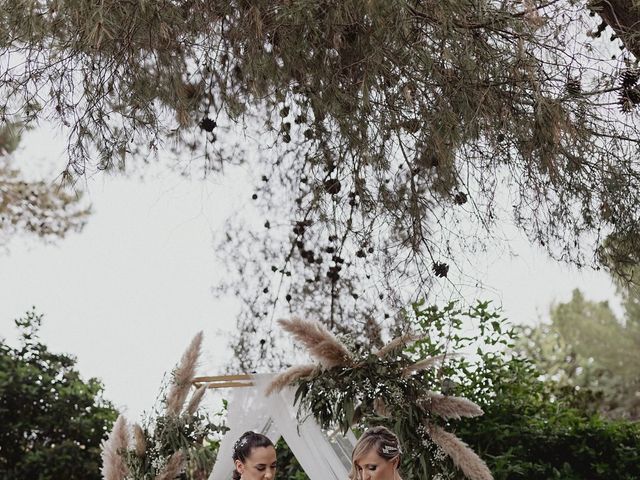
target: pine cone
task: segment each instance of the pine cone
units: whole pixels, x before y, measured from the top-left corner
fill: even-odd
[[[455,196],[454,197],[454,202],[459,205],[461,205],[467,202],[467,195],[463,192],[457,192]]]
[[[640,87],[634,87],[621,90],[619,94],[618,102],[623,113],[627,113],[633,110],[636,105],[640,104]]]
[[[331,195],[335,195],[339,192],[341,188],[341,184],[339,180],[336,178],[328,178],[324,183],[324,187],[327,193]]]
[[[448,264],[439,262],[434,262],[432,269],[437,278],[438,277],[442,278],[447,277],[449,267]]]
[[[216,127],[216,122],[213,120],[207,117],[205,117],[200,123],[200,127],[201,129],[206,131],[207,132],[212,132]]]
[[[621,78],[621,85],[623,89],[627,89],[635,86],[638,81],[640,77],[640,70],[634,69],[627,69],[622,73]]]
[[[579,80],[577,79],[569,78],[566,83],[566,87],[565,87],[568,95],[572,96],[576,96],[580,95],[581,91],[581,84]]]

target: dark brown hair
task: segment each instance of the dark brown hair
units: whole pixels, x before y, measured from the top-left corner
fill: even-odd
[[[274,446],[272,441],[264,435],[251,431],[247,431],[235,442],[233,449],[233,461],[240,460],[243,464],[246,460],[251,455],[252,449],[262,447]],[[240,480],[241,476],[235,467],[233,474],[233,480]]]

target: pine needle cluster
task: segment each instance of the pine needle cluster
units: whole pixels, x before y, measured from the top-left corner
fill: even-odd
[[[583,266],[601,264],[598,253],[608,233],[635,239],[640,235],[640,171],[637,155],[640,133],[637,123],[638,91],[634,60],[626,48],[635,53],[636,8],[615,15],[624,2],[527,1],[287,0],[102,1],[94,5],[82,0],[2,1],[0,23],[0,120],[33,123],[44,117],[66,129],[68,144],[67,180],[97,169],[123,169],[135,159],[148,158],[168,146],[177,154],[205,160],[199,166],[208,174],[247,161],[258,176],[252,198],[265,217],[262,228],[249,230],[237,214],[224,231],[218,248],[236,274],[228,276],[227,290],[240,292],[247,304],[237,330],[257,333],[238,342],[243,369],[275,360],[269,353],[271,324],[261,321],[282,298],[296,310],[345,325],[363,301],[385,303],[370,312],[375,320],[414,299],[437,282],[447,281],[480,250],[500,240],[500,221],[512,221],[533,243],[546,249],[553,258]],[[630,21],[621,53],[610,40],[593,38],[605,30],[589,14],[599,15],[620,34],[619,21]],[[258,154],[245,152],[245,143],[258,148]],[[250,352],[259,352],[260,359],[248,358]]]

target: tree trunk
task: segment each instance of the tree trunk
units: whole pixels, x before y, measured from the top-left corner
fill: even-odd
[[[636,58],[640,58],[640,5],[635,5],[633,0],[606,0],[602,1],[596,1],[590,4],[589,8],[593,11],[598,13],[606,24],[611,27],[627,48]]]

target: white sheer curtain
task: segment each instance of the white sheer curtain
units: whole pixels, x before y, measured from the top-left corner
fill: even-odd
[[[350,466],[351,451],[356,440],[351,432],[344,436],[336,432],[326,432],[322,430],[311,415],[306,415],[299,423],[296,417],[298,407],[293,405],[295,389],[287,388],[266,398],[264,392],[274,374],[253,375],[254,387],[234,388],[228,400],[227,425],[230,429],[225,435],[220,446],[217,461],[208,480],[230,480],[234,468],[232,457],[234,443],[245,431],[252,430],[267,435],[275,444],[282,435],[298,461],[311,480],[346,480]]]

